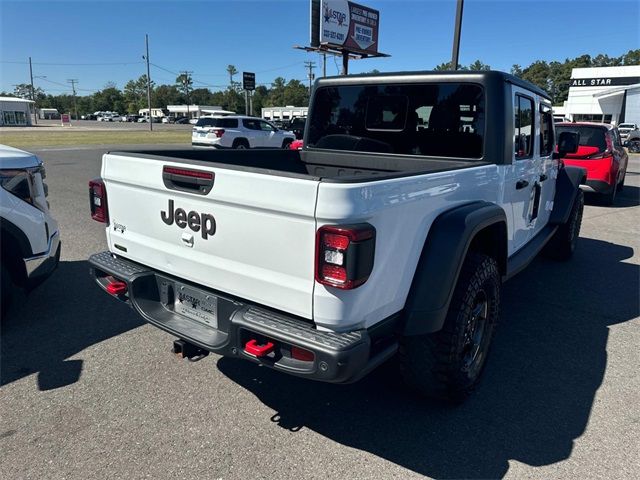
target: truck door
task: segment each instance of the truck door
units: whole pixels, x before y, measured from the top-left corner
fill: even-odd
[[[281,136],[276,134],[276,131],[272,125],[265,121],[260,121],[260,125],[263,137],[264,147],[277,148],[282,147]]]
[[[553,126],[551,104],[541,99],[538,110],[538,121],[535,123],[540,127],[537,132],[539,155],[536,155],[535,164],[538,171],[537,183],[538,197],[534,205],[534,214],[532,219],[533,225],[533,236],[541,230],[547,225],[553,206],[553,201],[555,193],[555,178],[557,174],[557,160],[553,160],[552,156],[555,142]]]
[[[539,166],[535,159],[535,130],[534,126],[535,114],[535,102],[534,97],[529,91],[513,86],[513,123],[514,127],[513,144],[513,156],[512,163],[505,172],[505,200],[512,205],[513,231],[512,243],[509,253],[513,253],[529,241],[532,234],[532,220],[537,213],[535,206],[540,200]]]

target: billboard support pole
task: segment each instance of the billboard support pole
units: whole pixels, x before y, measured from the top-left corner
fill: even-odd
[[[342,62],[343,64],[342,75],[348,75],[349,52],[345,50],[343,50],[342,55]]]
[[[451,59],[452,69],[454,71],[458,69],[458,65],[460,41],[461,28],[463,11],[463,6],[464,0],[457,0],[456,16],[455,23],[453,44],[452,53],[452,61]]]

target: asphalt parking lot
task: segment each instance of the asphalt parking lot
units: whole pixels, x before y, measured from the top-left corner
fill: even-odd
[[[107,249],[102,225],[89,219],[87,180],[99,175],[102,149],[90,148],[35,150],[46,163],[51,205],[61,229],[63,247],[60,268],[47,282],[20,302],[1,326],[0,469],[3,478],[66,479],[109,478],[423,478],[637,478],[640,471],[640,378],[638,374],[640,335],[640,155],[632,155],[624,190],[613,207],[602,206],[589,196],[576,256],[565,264],[539,258],[504,287],[502,320],[485,376],[473,398],[456,409],[424,402],[405,392],[392,363],[382,367],[357,384],[338,386],[304,381],[246,363],[212,355],[197,363],[178,360],[170,352],[172,337],[144,323],[131,309],[107,297],[88,277],[88,255]]]

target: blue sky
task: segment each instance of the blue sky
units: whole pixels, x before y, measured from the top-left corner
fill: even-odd
[[[78,94],[87,94],[100,89],[110,80],[122,89],[125,82],[146,72],[143,61],[145,33],[149,33],[153,80],[158,84],[175,82],[174,71],[192,70],[195,87],[209,86],[214,90],[228,83],[227,64],[233,64],[241,71],[256,71],[258,83],[269,84],[276,76],[307,81],[304,61],[311,60],[321,67],[320,56],[292,49],[293,45],[303,45],[309,42],[309,0],[211,0],[207,1],[167,0],[134,1],[114,0],[57,1],[0,1],[0,90],[13,91],[13,84],[29,82],[28,57],[32,56],[34,75],[48,78],[35,78],[35,84],[51,94],[70,92],[67,79],[78,79]],[[499,1],[465,0],[460,56],[460,63],[467,64],[479,59],[496,69],[508,71],[514,63],[525,66],[535,60],[562,60],[584,54],[618,56],[634,48],[640,48],[640,6],[636,0],[611,0]],[[380,51],[391,54],[391,58],[350,61],[350,73],[374,70],[387,71],[432,69],[437,64],[450,60],[456,0],[362,0],[358,3],[380,10]],[[338,74],[339,59],[328,58],[327,74]]]

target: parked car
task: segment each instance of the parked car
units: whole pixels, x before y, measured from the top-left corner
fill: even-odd
[[[162,118],[162,123],[169,124],[175,123],[175,121],[176,117],[173,115],[168,115]]]
[[[188,124],[189,122],[189,118],[185,116],[181,116],[183,117],[177,117],[174,122],[176,124]]]
[[[623,142],[626,141],[627,138],[630,132],[634,130],[638,130],[638,125],[634,123],[622,123],[617,126],[620,136]]]
[[[288,125],[287,130],[292,131],[297,139],[300,140],[303,138],[306,121],[306,117],[297,117],[292,120]]]
[[[290,143],[296,138],[293,133],[281,130],[265,120],[254,117],[232,115],[234,116],[223,116],[201,117],[192,130],[192,145],[211,146],[217,147],[241,149],[261,147],[268,148],[288,148]]]
[[[1,311],[5,313],[18,289],[31,290],[49,276],[57,267],[60,256],[60,239],[57,222],[51,215],[47,201],[48,189],[44,181],[46,176],[43,163],[36,155],[0,144],[0,231],[1,305]]]
[[[84,114],[86,115],[82,115],[81,118],[83,120],[96,120],[97,118],[98,117],[94,114]]]
[[[629,132],[625,145],[631,153],[640,153],[640,130],[634,130]]]
[[[577,246],[585,197],[578,187],[586,172],[582,168],[561,165],[558,158],[578,149],[577,134],[563,131],[558,138],[559,151],[556,155],[550,97],[541,88],[505,73],[460,71],[323,78],[316,82],[302,152],[287,150],[146,151],[107,153],[102,157],[101,177],[90,182],[91,217],[103,224],[109,250],[89,258],[95,283],[116,300],[135,309],[146,321],[176,337],[174,352],[191,359],[201,359],[210,351],[309,379],[342,384],[358,380],[396,355],[404,379],[422,394],[458,403],[471,393],[485,367],[499,315],[503,282],[517,274],[543,249],[554,258],[568,260]],[[244,121],[267,122],[249,117],[210,118],[193,133],[225,139],[230,130],[239,129]],[[538,306],[522,301],[522,308],[534,309]],[[427,128],[418,131],[418,116]]]
[[[301,138],[300,140],[296,139],[289,145],[289,148],[292,150],[302,150],[304,141]]]
[[[140,115],[136,114],[129,114],[123,117],[125,122],[134,122],[134,123],[138,121],[140,117]]]
[[[600,194],[606,204],[610,205],[614,203],[617,192],[623,189],[629,157],[623,147],[617,128],[610,124],[586,123],[561,123],[555,126],[557,133],[568,132],[577,133],[579,137],[579,146],[576,152],[567,155],[563,160],[566,165],[576,166],[586,169],[587,173],[586,181],[580,186],[583,190]]]

